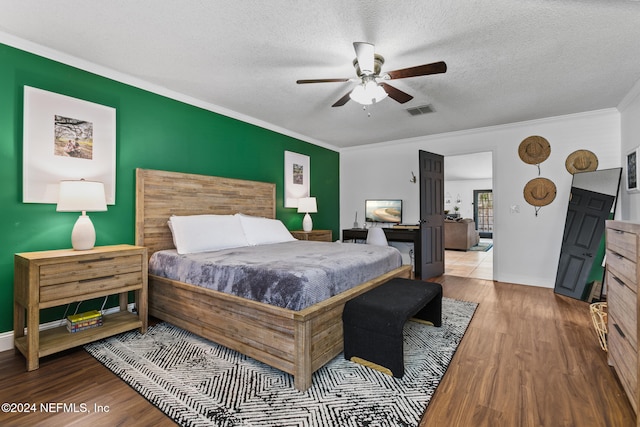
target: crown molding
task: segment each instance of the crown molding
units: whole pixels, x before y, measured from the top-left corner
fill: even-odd
[[[609,114],[620,114],[618,108],[608,108],[545,118],[484,127],[436,134],[389,141],[372,144],[362,145],[343,148],[340,152],[356,151],[368,148],[382,148],[386,146],[392,146],[397,147],[404,144],[424,143],[433,140],[447,138],[454,138],[469,135],[475,135],[483,133],[500,131],[525,126],[529,126],[538,125],[571,119],[596,115]]]
[[[640,96],[640,80],[638,80],[626,96],[622,100],[618,105],[617,109],[621,112],[625,110]]]
[[[292,131],[247,115],[183,94],[107,67],[102,66],[85,60],[0,31],[0,43],[24,51],[113,80],[132,86],[178,101],[182,102],[228,117],[250,124],[327,149],[338,152],[339,148],[319,140]]]

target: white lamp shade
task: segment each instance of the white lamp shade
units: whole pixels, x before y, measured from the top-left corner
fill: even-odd
[[[59,183],[59,197],[56,210],[61,212],[106,211],[107,209],[104,185],[102,182],[79,180],[66,180]]]
[[[317,211],[317,207],[316,198],[314,197],[305,197],[307,198],[302,198],[298,199],[298,213],[316,213]]]

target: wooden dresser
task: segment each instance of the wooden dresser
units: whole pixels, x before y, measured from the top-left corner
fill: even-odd
[[[638,371],[639,367],[638,348],[638,285],[640,271],[637,264],[640,251],[640,224],[624,221],[618,221],[608,220],[606,224],[606,245],[608,320],[608,356],[609,364],[613,366],[622,384],[634,410],[637,415],[639,406],[638,395]]]

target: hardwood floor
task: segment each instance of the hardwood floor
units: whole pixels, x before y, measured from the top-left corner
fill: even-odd
[[[555,295],[552,290],[449,275],[431,279],[442,283],[445,296],[479,303],[479,307],[458,349],[421,422],[420,427],[443,426],[635,426],[635,415],[614,374],[608,366],[605,353],[600,349],[589,315],[587,303]],[[26,373],[24,357],[11,351],[0,352],[0,402],[30,403],[38,405],[34,413],[0,413],[0,426],[32,426],[139,425],[170,426],[173,422],[80,348],[67,352],[42,359],[39,370]],[[40,403],[49,403],[50,413],[41,411]],[[103,412],[94,412],[94,404],[103,407]],[[90,412],[83,412],[83,403]]]
[[[430,279],[442,283],[445,296],[480,303],[476,313],[455,355],[424,416],[420,427],[439,426],[635,426],[635,415],[615,375],[607,363],[606,353],[601,350],[591,322],[587,303],[554,294],[552,289],[449,276]]]

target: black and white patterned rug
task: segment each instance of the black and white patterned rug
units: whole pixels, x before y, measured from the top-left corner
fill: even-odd
[[[86,350],[159,409],[181,426],[355,426],[417,426],[448,366],[478,304],[443,298],[443,324],[439,328],[410,321],[406,323],[404,332],[405,376],[399,379],[346,360],[342,354],[314,373],[312,387],[305,392],[298,392],[293,385],[293,377],[262,363],[199,337],[167,323],[161,323],[151,327],[145,335],[133,331],[87,345]]]

